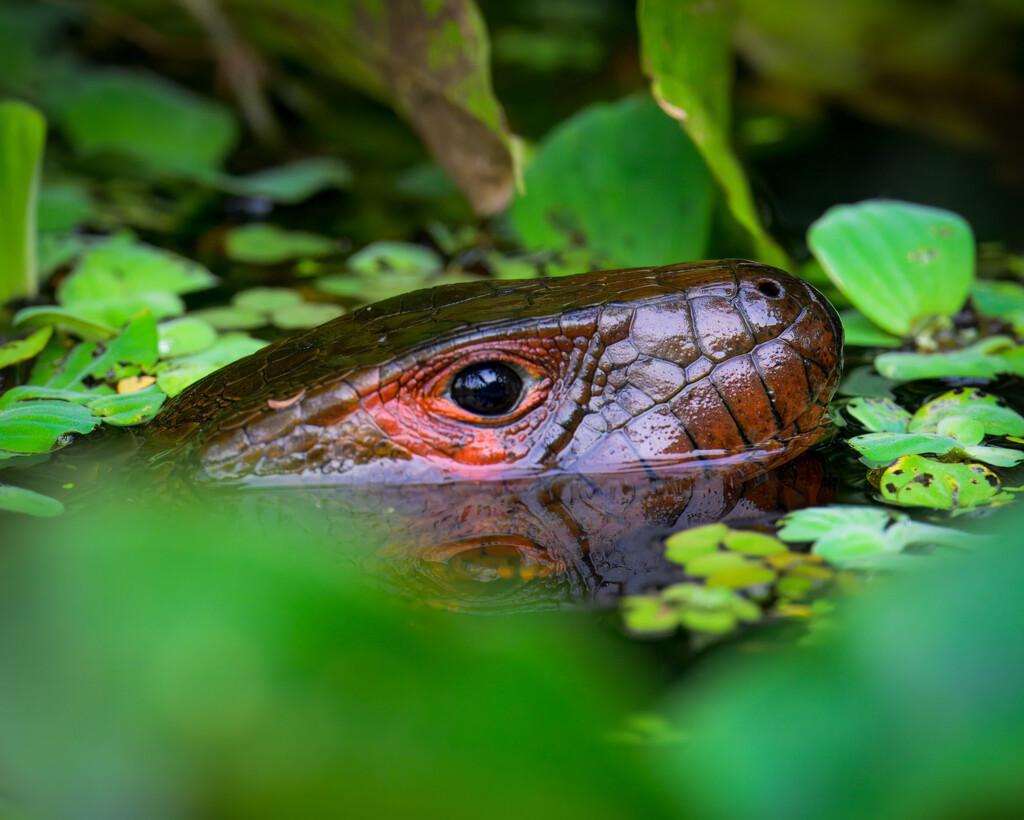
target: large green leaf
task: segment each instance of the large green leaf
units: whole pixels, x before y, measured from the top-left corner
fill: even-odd
[[[518,197],[510,213],[512,225],[526,248],[563,249],[583,244],[606,264],[626,267],[657,265],[702,258],[707,246],[712,201],[711,178],[699,153],[683,132],[649,98],[631,97],[616,103],[592,106],[559,126],[540,146],[525,173],[525,195]]]
[[[760,260],[782,267],[789,267],[788,257],[761,225],[748,181],[730,143],[730,101],[732,74],[730,33],[732,20],[727,0],[639,0],[638,18],[644,67],[652,82],[652,92],[665,111],[679,122],[695,143],[723,192],[732,216],[749,234]]]
[[[36,255],[36,215],[39,173],[46,133],[45,118],[34,108],[18,101],[2,101],[0,105],[0,305],[17,296],[34,296],[38,291],[38,279]]]
[[[521,820],[667,818],[662,795],[633,749],[606,740],[648,696],[645,656],[566,612],[471,617],[399,600],[363,568],[309,542],[308,525],[327,527],[325,512],[297,495],[264,516],[267,500],[231,510],[204,503],[209,487],[179,505],[167,494],[149,499],[133,486],[118,489],[100,515],[66,517],[48,526],[5,526],[0,595],[0,748],[7,805],[24,817],[198,817],[256,820],[324,817]],[[351,557],[360,549],[360,526],[334,524],[330,544]]]
[[[907,336],[924,321],[935,316],[952,316],[963,306],[972,285],[975,269],[975,251],[973,235],[967,222],[953,212],[904,202],[879,200],[832,208],[811,226],[808,235],[809,245],[830,277],[855,306],[883,329],[898,336]]]
[[[203,174],[217,171],[237,140],[237,127],[228,109],[155,75],[108,69],[90,71],[55,96],[54,114],[77,153],[87,156],[103,153],[112,153],[131,158],[153,169],[188,174]]]

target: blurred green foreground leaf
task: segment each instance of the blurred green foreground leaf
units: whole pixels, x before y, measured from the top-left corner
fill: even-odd
[[[6,528],[0,570],[0,792],[34,817],[242,818],[385,817],[609,818],[667,816],[631,751],[602,742],[603,733],[626,720],[627,693],[646,677],[634,650],[601,641],[578,619],[530,616],[474,618],[421,608],[372,588],[356,568],[311,550],[297,535],[308,509],[280,522],[261,522],[259,547],[242,520],[198,508],[184,516],[122,501],[94,517],[52,519],[25,529]],[[356,536],[340,549],[357,549]]]

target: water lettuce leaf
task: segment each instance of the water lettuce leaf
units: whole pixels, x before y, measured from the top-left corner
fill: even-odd
[[[810,227],[807,240],[812,251],[836,285],[858,309],[883,330],[898,337],[908,336],[923,322],[935,316],[952,316],[963,306],[973,282],[975,269],[975,242],[969,223],[953,212],[899,201],[871,200],[852,205],[832,207]]]

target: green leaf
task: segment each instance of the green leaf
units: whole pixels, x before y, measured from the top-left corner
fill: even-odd
[[[840,395],[860,397],[874,397],[896,399],[891,389],[897,382],[884,378],[876,372],[873,365],[864,365],[848,370],[845,374],[838,391]]]
[[[271,313],[271,320],[273,325],[282,329],[289,330],[315,327],[343,315],[344,311],[337,305],[326,303],[301,302],[301,303],[281,306]]]
[[[952,212],[903,202],[878,200],[832,208],[812,225],[808,233],[808,243],[828,274],[851,302],[879,327],[899,337],[909,336],[918,325],[934,316],[951,316],[962,308],[973,282],[975,267],[975,248],[973,235],[967,222]]]
[[[219,331],[244,330],[251,330],[269,325],[269,319],[263,312],[235,306],[225,306],[221,307],[207,308],[191,312],[189,316],[200,320]]]
[[[217,336],[215,329],[206,322],[193,316],[160,323],[157,328],[158,336],[158,350],[160,358],[171,358],[200,352],[209,348],[215,343]]]
[[[362,273],[350,272],[320,277],[313,283],[313,287],[319,291],[340,297],[361,302],[375,302],[422,288],[461,282],[480,282],[480,277],[473,274],[455,273],[447,273],[440,275],[431,275],[425,272],[408,271],[406,272],[384,272]]]
[[[109,369],[118,364],[131,364],[149,368],[155,364],[159,356],[158,337],[154,316],[148,311],[144,311],[131,320],[121,333],[114,339],[102,346],[89,372],[94,378],[107,379]]]
[[[133,159],[155,170],[186,174],[204,174],[218,170],[237,140],[237,126],[226,108],[155,75],[112,69],[90,70],[55,96],[55,115],[76,153],[85,157],[108,152]]]
[[[38,230],[44,232],[63,232],[73,230],[94,215],[95,206],[86,188],[79,184],[68,182],[44,184],[40,189],[38,217]]]
[[[709,588],[722,587],[732,589],[740,589],[772,583],[777,579],[777,572],[763,565],[752,564],[748,566],[734,567],[720,570],[709,575],[706,582]]]
[[[815,541],[813,553],[835,566],[845,568],[866,568],[876,563],[879,558],[886,557],[902,551],[902,545],[897,540],[887,537],[884,531],[868,527],[848,526],[834,532],[824,535]]]
[[[785,546],[775,537],[759,532],[747,530],[729,530],[725,537],[723,542],[726,549],[753,556],[766,556],[785,551]]]
[[[389,272],[400,274],[417,274],[424,275],[440,272],[443,268],[443,260],[435,251],[424,246],[410,243],[391,241],[379,241],[368,245],[352,255],[347,262],[349,269],[362,274]]]
[[[958,508],[969,508],[990,502],[999,494],[1001,487],[998,477],[982,464],[938,462],[918,455],[909,455],[901,458],[886,470],[881,477],[879,489],[884,500],[894,504],[950,510]]]
[[[913,521],[906,515],[875,507],[837,505],[832,507],[809,508],[788,514],[778,535],[781,539],[791,542],[813,542],[813,553],[837,566],[854,568],[883,567],[888,557],[899,553],[913,545],[935,545],[959,547],[981,545],[987,540],[952,528],[921,524]]]
[[[666,558],[671,561],[685,565],[688,561],[701,555],[716,552],[728,532],[728,527],[724,524],[719,523],[689,529],[669,536],[665,542]]]
[[[67,354],[67,349],[59,335],[53,335],[34,361],[28,382],[29,385],[44,385],[55,372]]]
[[[1014,467],[1024,461],[1024,452],[1007,448],[990,446],[973,445],[960,448],[966,458],[975,460],[999,467]],[[958,450],[951,453],[958,454]]]
[[[242,333],[225,333],[211,347],[201,352],[180,357],[160,364],[156,370],[158,387],[170,397],[178,394],[189,385],[228,364],[251,354],[264,347],[266,343]]]
[[[38,238],[38,246],[39,268],[42,275],[46,276],[50,275],[58,268],[72,263],[95,242],[75,234],[53,233],[42,233]]]
[[[184,301],[175,294],[164,291],[150,291],[137,294],[115,296],[88,301],[75,302],[68,308],[67,317],[78,316],[100,328],[122,325],[141,312],[147,311],[159,320],[182,314],[184,310]],[[80,321],[76,326],[85,329],[86,325]],[[90,335],[96,335],[102,330],[98,330]]]
[[[935,431],[938,435],[949,436],[967,445],[979,445],[985,437],[985,427],[983,423],[966,415],[954,415],[943,417],[937,424]]]
[[[884,398],[855,398],[846,405],[845,412],[858,421],[871,432],[900,433],[906,432],[911,418],[911,414],[891,400]]]
[[[36,296],[39,286],[36,253],[36,228],[39,175],[46,135],[46,122],[41,113],[31,106],[17,101],[0,101],[0,226],[0,306],[16,296]]]
[[[524,257],[510,256],[490,250],[486,255],[487,265],[495,278],[512,280],[519,279],[529,279],[538,278],[541,273],[541,266],[535,257]]]
[[[126,236],[113,236],[91,247],[85,252],[72,272],[57,289],[57,298],[61,305],[101,324],[118,326],[144,308],[149,308],[158,319],[181,314],[185,306],[178,295],[210,287],[218,280],[202,266],[170,252],[137,242]]]
[[[909,432],[937,432],[940,424],[952,418],[968,418],[981,423],[985,434],[1001,436],[1024,436],[1024,417],[996,396],[984,393],[976,388],[959,388],[942,394],[923,405],[909,421]]]
[[[235,295],[232,300],[233,305],[244,310],[267,313],[284,306],[297,304],[302,302],[302,295],[297,291],[291,288],[256,287],[242,291]]]
[[[60,515],[63,511],[63,505],[55,499],[28,489],[9,485],[0,485],[0,510],[21,513],[39,517],[49,517]]]
[[[14,406],[16,403],[28,400],[51,399],[81,404],[87,404],[94,397],[92,393],[78,389],[55,388],[32,384],[16,386],[0,395],[0,409]]]
[[[94,362],[94,357],[98,351],[98,344],[83,342],[74,346],[51,365],[45,361],[44,354],[39,359],[30,379],[30,384],[62,389],[70,388],[78,384],[88,376]]]
[[[815,507],[789,513],[782,521],[782,526],[778,533],[779,539],[789,542],[807,542],[814,541],[834,531],[851,527],[861,527],[880,530],[887,526],[894,515],[888,511],[877,507],[836,505],[831,507]]]
[[[726,0],[641,0],[637,10],[644,69],[651,79],[653,95],[664,110],[680,123],[697,147],[721,189],[733,218],[750,236],[759,259],[782,268],[791,267],[787,255],[763,228],[747,179],[730,143],[730,104],[733,73],[731,42],[732,16]]]
[[[985,315],[1017,321],[1024,310],[1024,288],[1017,282],[1005,281],[977,280],[971,288],[971,297],[978,311]]]
[[[548,250],[582,246],[612,266],[662,265],[702,257],[706,251],[711,220],[712,188],[710,176],[698,151],[683,132],[649,98],[631,97],[613,104],[593,105],[560,125],[541,144],[525,172],[525,194],[517,197],[509,214],[512,227],[526,248]]]
[[[39,354],[50,339],[53,330],[52,326],[46,326],[37,330],[24,339],[12,341],[0,346],[0,369],[28,360]]]
[[[760,608],[753,602],[741,597],[735,590],[724,587],[710,587],[689,583],[670,585],[662,591],[661,599],[664,603],[677,609],[677,618],[682,625],[691,630],[713,634],[723,634],[732,630],[740,621],[754,622],[760,619],[762,614]]]
[[[926,353],[912,353],[896,352],[880,354],[875,359],[875,366],[879,373],[888,378],[901,381],[955,377],[992,379],[1003,372],[1024,375],[1024,347],[1005,336],[991,336],[960,350],[948,352]]]
[[[61,401],[43,400],[30,400],[17,403],[0,411],[0,454],[21,454],[44,453],[66,444],[71,433],[87,433],[94,429],[99,422],[86,406]]]
[[[122,365],[136,365],[147,368],[151,367],[158,359],[157,332],[154,317],[149,311],[144,311],[132,319],[117,337],[101,345],[84,342],[77,345],[45,376],[45,386],[55,388],[72,388],[78,385],[88,376],[103,380],[113,380],[118,377],[117,368]],[[37,378],[44,375],[33,372],[32,381],[37,384]]]
[[[902,343],[901,339],[882,330],[862,313],[854,308],[840,312],[845,336],[845,344],[852,346],[894,348],[900,347]]]
[[[223,175],[217,178],[218,186],[233,193],[244,196],[262,196],[283,204],[297,204],[324,190],[334,188],[343,189],[350,186],[353,174],[346,164],[335,158],[313,157],[238,177]]]
[[[268,223],[252,223],[235,228],[228,232],[226,239],[226,255],[235,261],[251,264],[272,265],[295,259],[326,256],[338,252],[338,243],[330,238],[302,231],[289,231]]]
[[[971,458],[999,466],[1014,466],[1024,460],[1024,452],[1005,448],[973,446],[950,436],[928,433],[871,433],[849,439],[848,444],[877,465],[888,463],[902,456],[925,454],[944,455],[950,454],[964,458]]]
[[[712,552],[689,559],[685,566],[687,574],[694,576],[708,576],[721,571],[748,567],[756,565],[752,561],[743,555],[735,552]]]
[[[670,634],[678,628],[679,620],[674,607],[666,604],[659,596],[625,596],[620,603],[620,609],[626,628],[635,635],[649,637],[658,637]]]
[[[101,418],[104,423],[117,426],[129,426],[143,423],[155,416],[167,397],[156,385],[136,392],[98,397],[90,400],[87,405],[97,417]]]
[[[212,287],[218,279],[201,265],[171,252],[139,242],[127,236],[118,235],[110,237],[90,247],[72,272],[61,284],[57,293],[59,302],[65,306],[107,298],[114,294],[132,296],[157,291],[164,291],[175,294],[184,294]]]

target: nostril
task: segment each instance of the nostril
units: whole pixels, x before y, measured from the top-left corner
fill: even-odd
[[[769,298],[778,298],[781,294],[780,286],[775,282],[771,280],[762,280],[756,284],[757,290],[765,296]]]

